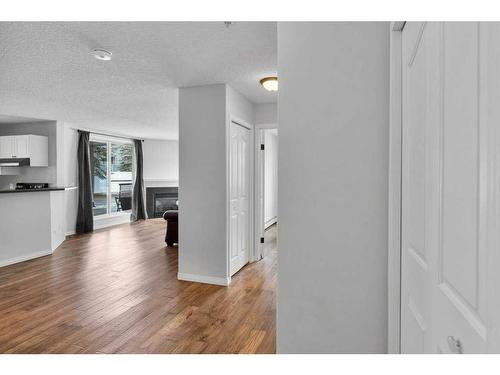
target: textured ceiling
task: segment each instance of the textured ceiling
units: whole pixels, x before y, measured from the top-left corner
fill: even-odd
[[[228,27],[222,22],[57,22],[48,23],[0,22],[0,114],[45,118],[74,122],[80,125],[126,135],[148,138],[178,139],[178,87],[220,83],[228,83],[254,103],[276,102],[277,96],[262,89],[257,81],[264,76],[277,73],[276,22],[237,22]],[[96,60],[89,52],[98,46],[113,52],[113,60],[108,62]]]
[[[10,116],[0,114],[0,124],[7,124],[24,123],[45,122],[47,122],[47,120],[41,119],[35,119],[26,117]]]

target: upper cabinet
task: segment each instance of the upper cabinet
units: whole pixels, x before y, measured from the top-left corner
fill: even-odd
[[[0,158],[5,159],[10,158],[14,159],[25,158],[30,158],[30,167],[44,167],[48,166],[48,138],[44,136],[32,135],[16,135],[12,136],[0,136]]]
[[[26,135],[21,136],[14,136],[13,145],[14,156],[18,158],[26,158],[30,157],[29,151],[30,143],[34,143],[33,144],[32,148],[34,148],[37,142],[46,142],[47,138],[45,137],[39,137],[42,139],[34,139],[30,140],[30,136]]]
[[[0,137],[0,158],[5,158],[12,157],[12,153],[13,137],[9,136],[3,136],[5,137]]]

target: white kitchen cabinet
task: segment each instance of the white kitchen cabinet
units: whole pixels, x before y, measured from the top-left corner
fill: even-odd
[[[20,158],[25,158],[30,157],[29,152],[30,136],[28,135],[23,135],[21,136],[14,136],[13,139],[13,152],[15,157]],[[36,143],[41,141],[39,140],[31,140],[31,142],[35,145],[32,147],[36,147]]]
[[[0,158],[10,158],[12,157],[13,147],[13,137],[11,136],[4,136],[0,137]]]
[[[48,166],[48,138],[44,136],[32,135],[15,135],[11,136],[0,136],[0,158],[5,159],[24,159],[29,158],[30,160],[29,166],[34,167],[44,167]]]

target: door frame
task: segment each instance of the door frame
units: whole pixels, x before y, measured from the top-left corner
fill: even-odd
[[[249,140],[250,144],[249,151],[249,200],[248,204],[249,216],[248,225],[249,223],[247,244],[248,252],[248,263],[253,262],[255,257],[255,251],[254,241],[252,241],[254,230],[254,174],[254,126],[251,124],[229,113],[226,123],[226,260],[228,285],[230,284],[232,275],[231,276],[230,233],[230,198],[230,152],[231,128],[232,122],[249,130]]]
[[[401,239],[402,173],[402,37],[402,31],[406,22],[391,22],[390,29],[390,106],[389,113],[390,117],[389,124],[389,170],[388,193],[388,318],[388,343],[387,352],[393,354],[401,353]]]
[[[255,214],[254,217],[254,232],[253,237],[254,249],[255,249],[253,261],[261,260],[265,255],[263,250],[265,245],[260,242],[261,236],[260,227],[264,222],[264,212],[265,192],[265,188],[263,184],[264,180],[264,160],[265,162],[264,154],[261,150],[260,145],[262,141],[260,138],[263,130],[272,129],[278,129],[278,143],[279,141],[279,129],[278,124],[274,123],[268,124],[260,124],[255,126],[254,153],[255,176],[254,181],[254,192],[255,190],[254,199],[255,206],[254,209]],[[259,199],[260,193],[264,198],[262,204],[260,204]]]

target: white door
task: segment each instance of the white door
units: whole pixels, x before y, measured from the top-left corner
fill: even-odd
[[[500,351],[499,329],[500,313],[500,257],[499,252],[500,210],[500,110],[498,105],[500,98],[500,28],[498,24],[460,23],[428,23],[412,22],[405,24],[403,35],[402,236],[401,349],[403,353],[483,353]]]
[[[250,222],[249,218],[250,188],[250,130],[245,127],[231,121],[230,132],[230,156],[229,160],[230,176],[230,231],[229,235],[230,253],[230,274],[232,275],[244,266],[249,260],[249,252],[250,232],[249,228]]]

